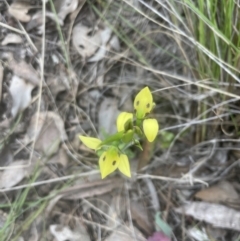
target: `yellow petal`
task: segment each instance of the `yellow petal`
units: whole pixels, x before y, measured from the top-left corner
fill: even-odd
[[[125,130],[124,127],[125,124],[129,119],[133,119],[133,114],[131,113],[125,112],[123,112],[119,114],[117,120],[117,128],[118,132],[124,131]]]
[[[120,159],[118,167],[119,171],[128,177],[131,177],[131,175],[129,161],[127,155],[121,154],[120,157]]]
[[[111,148],[105,152],[100,156],[99,163],[101,175],[102,179],[106,177],[117,169],[119,164],[120,158],[116,149],[117,148]]]
[[[135,98],[134,103],[134,108],[136,111],[136,117],[139,119],[143,119],[148,112],[149,114],[153,107],[153,98],[151,93],[148,87],[145,87],[139,92]]]
[[[95,150],[98,149],[98,148],[100,145],[101,144],[101,140],[96,138],[82,136],[80,135],[79,137],[81,141],[82,141],[84,145],[91,149]]]
[[[158,133],[159,127],[158,123],[156,119],[145,119],[143,122],[143,130],[146,137],[149,142],[153,142],[156,137]]]

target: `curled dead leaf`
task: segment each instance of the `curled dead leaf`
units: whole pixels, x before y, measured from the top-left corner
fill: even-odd
[[[29,22],[31,20],[31,16],[27,14],[29,13],[28,12],[32,7],[26,2],[28,1],[14,1],[10,6],[8,10],[9,14],[16,18],[17,19],[22,22]]]
[[[141,229],[142,230],[143,230],[149,235],[153,232],[153,228],[150,222],[149,221],[146,209],[141,202],[133,201],[132,201],[130,209],[131,211],[132,218],[137,224]]]
[[[34,114],[31,119],[30,124],[27,130],[27,136],[29,140],[30,141],[34,141],[36,137],[35,148],[35,149],[39,151],[44,153],[45,155],[50,156],[54,154],[58,151],[60,143],[66,140],[67,138],[66,131],[65,133],[64,123],[61,117],[57,114],[53,112],[49,111],[45,112],[42,112]]]
[[[38,28],[37,34],[42,34],[44,30],[43,27],[43,13],[42,11],[38,11],[32,16],[31,21],[28,22],[26,28],[27,31],[31,31],[34,28]],[[63,21],[60,19],[55,17],[57,16],[53,13],[48,11],[45,12],[45,17],[50,19],[55,22],[56,22],[61,25],[63,25]]]
[[[22,43],[23,40],[22,39],[19,35],[12,33],[10,33],[6,35],[1,44],[3,45],[12,44],[17,44]]]
[[[18,62],[15,60],[11,54],[9,54],[8,57],[8,66],[14,73],[16,75],[31,83],[34,86],[38,86],[40,82],[40,79],[38,75],[33,67],[22,60]]]

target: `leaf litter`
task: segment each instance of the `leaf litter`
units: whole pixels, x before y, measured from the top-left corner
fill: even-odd
[[[213,204],[205,202],[191,202],[181,207],[175,209],[176,212],[181,213],[184,215],[189,215],[193,217],[198,220],[207,222],[211,224],[216,227],[223,228],[232,229],[238,231],[240,231],[240,212],[237,211],[219,204]]]
[[[205,126],[208,130],[207,141],[194,142],[198,128],[190,124],[191,131],[186,130],[181,134],[181,126],[194,122],[196,101],[188,96],[197,96],[196,91],[191,85],[184,87],[177,77],[159,74],[159,70],[193,79],[198,79],[183,63],[187,59],[191,64],[196,62],[195,48],[180,36],[176,37],[176,33],[157,24],[160,19],[140,1],[109,1],[106,9],[103,1],[94,2],[71,0],[53,1],[56,13],[52,12],[50,1],[10,1],[10,6],[0,3],[0,17],[2,23],[0,30],[0,97],[1,157],[0,186],[2,195],[0,199],[0,226],[4,224],[11,213],[8,201],[15,205],[24,200],[24,206],[15,209],[15,215],[11,222],[15,224],[10,235],[14,238],[24,230],[19,240],[64,240],[100,240],[113,241],[147,240],[152,241],[181,240],[185,234],[187,240],[210,240],[215,237],[225,241],[239,239],[239,195],[240,189],[238,183],[239,163],[232,153],[238,151],[238,146],[217,129],[217,121]],[[132,111],[132,98],[137,91],[145,85],[150,87],[156,99],[156,108],[153,114],[161,125],[161,131],[165,129],[177,141],[168,154],[169,144],[163,149],[163,134],[146,153],[147,161],[140,170],[132,169],[136,175],[130,180],[125,180],[121,177],[112,177],[104,181],[100,179],[97,162],[93,153],[81,148],[78,137],[79,133],[103,137],[108,133],[114,132],[116,118],[120,110]],[[170,2],[153,2],[159,13],[165,16]],[[162,213],[157,225],[174,234],[174,238],[163,234],[156,226],[155,216],[158,211]],[[138,151],[132,149],[131,164],[137,167],[141,158]],[[212,112],[220,110],[206,97]],[[42,46],[45,53],[43,74],[41,68]],[[142,179],[139,172],[148,174],[147,181]],[[222,119],[226,126],[229,127],[229,119]],[[167,18],[162,18],[161,24],[168,24]],[[196,178],[206,185],[195,183]],[[196,229],[196,220],[205,221],[198,224]],[[213,103],[219,101],[215,94]],[[147,18],[149,13],[154,22]],[[38,166],[37,174],[32,172]],[[33,189],[30,184],[37,184]],[[97,15],[96,8],[102,16]],[[187,216],[184,221],[182,214]],[[43,12],[46,18],[43,22]],[[46,8],[45,12],[42,3]]]
[[[20,44],[24,41],[22,39],[19,35],[12,33],[10,33],[6,35],[4,39],[3,39],[1,43],[2,45],[15,44]]]
[[[14,1],[10,6],[8,10],[9,14],[16,18],[17,19],[22,22],[29,22],[31,20],[31,16],[28,13],[28,12],[32,7],[33,6],[29,5],[27,1],[21,1],[17,0],[19,1]]]

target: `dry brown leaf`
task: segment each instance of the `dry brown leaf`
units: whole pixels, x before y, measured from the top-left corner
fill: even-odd
[[[58,151],[60,143],[66,140],[67,138],[66,131],[65,133],[64,123],[60,116],[53,112],[50,111],[46,112],[42,112],[34,114],[31,119],[29,127],[27,131],[28,140],[26,141],[33,141],[36,137],[35,148],[35,149],[39,151],[44,153],[46,156],[50,156],[54,154]],[[36,123],[38,123],[37,127]]]
[[[74,26],[73,30],[72,39],[73,45],[78,52],[84,59],[89,57],[92,56],[101,45],[102,43],[102,39],[99,31],[96,31],[94,35],[91,35],[91,33],[95,30],[90,28],[89,28],[81,24],[78,24]]]
[[[79,0],[55,0],[54,3],[56,10],[58,16],[60,20],[61,23],[62,21],[62,26],[65,19],[68,14],[73,12],[77,9],[78,3]]]
[[[67,188],[60,192],[59,194],[61,194],[63,199],[70,200],[75,200],[101,195],[109,192],[117,188],[123,184],[123,180],[122,179],[118,179],[114,178],[116,179],[109,179],[96,181],[85,183],[84,183]]]
[[[91,240],[84,225],[79,222],[77,228],[73,231],[67,226],[62,227],[64,226],[53,224],[55,225],[50,225],[50,231],[57,241],[67,241],[65,240],[74,241],[91,241]]]
[[[33,67],[25,62],[23,60],[18,62],[14,60],[13,56],[10,53],[8,56],[8,66],[14,73],[16,75],[25,80],[30,82],[32,85],[37,86],[39,85],[40,81],[40,79],[37,74]]]
[[[13,33],[10,33],[6,35],[1,44],[3,45],[14,44],[18,44],[23,42],[22,38],[18,35]]]
[[[207,222],[211,224],[216,227],[230,229],[240,231],[240,212],[222,205],[217,204],[213,204],[205,202],[191,202],[181,207],[175,209],[176,212],[181,213],[187,215],[189,215],[198,220]]]
[[[195,194],[195,197],[200,199],[204,201],[217,203],[230,201],[234,201],[239,200],[239,196],[232,184],[226,181],[223,181],[215,185],[200,191]]]
[[[0,188],[9,188],[14,186],[24,179],[31,171],[32,169],[33,168],[28,166],[28,162],[24,160],[20,160],[12,163],[7,167],[8,169],[3,170],[5,171],[0,172]]]
[[[58,163],[62,165],[64,167],[66,167],[68,162],[68,157],[66,151],[62,148],[60,148],[56,154],[52,157],[51,158],[48,162],[48,163],[52,163],[54,164]]]
[[[122,226],[120,227],[119,225],[119,227],[112,232],[112,233],[105,241],[139,241],[144,241],[146,240],[143,235],[142,235],[138,229],[134,228],[134,230],[132,230],[129,228]]]
[[[116,132],[116,120],[119,113],[120,113],[117,106],[117,102],[116,99],[110,98],[105,98],[102,102],[99,109],[98,116],[98,120],[100,133],[100,137],[104,137],[104,134],[109,133],[107,134],[112,134]]]
[[[49,88],[54,98],[56,98],[57,94],[63,91],[71,89],[70,88],[69,81],[65,73],[60,68],[60,72],[57,76],[49,77],[46,81]]]
[[[28,106],[31,102],[32,96],[31,98],[31,93],[34,87],[31,83],[27,82],[21,78],[15,75],[12,78],[11,85],[10,83],[9,91],[12,97],[12,102],[13,100],[11,112],[13,118],[16,117],[17,114],[27,108]]]
[[[16,18],[17,19],[22,22],[29,22],[31,20],[31,16],[27,14],[29,13],[28,12],[32,7],[26,2],[28,1],[14,1],[10,6],[8,10],[9,14]]]
[[[137,223],[138,227],[140,227],[142,231],[143,230],[149,235],[154,231],[152,226],[150,222],[149,221],[146,209],[143,205],[142,203],[136,201],[132,201],[130,210],[131,210],[132,219]]]

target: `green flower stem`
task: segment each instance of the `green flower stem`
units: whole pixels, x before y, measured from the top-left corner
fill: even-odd
[[[136,118],[136,127],[137,125],[140,129],[141,128],[143,120],[144,119],[140,119]]]
[[[111,143],[115,141],[120,141],[123,136],[124,132],[122,131],[123,132],[119,132],[110,136],[103,141],[102,140],[101,146],[104,145],[106,145]]]

